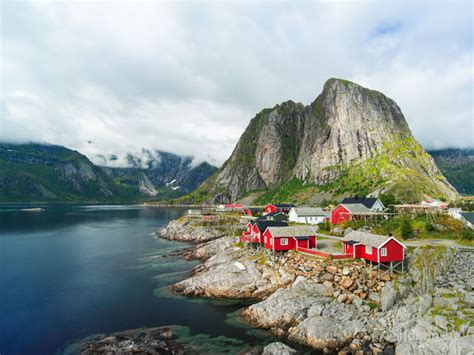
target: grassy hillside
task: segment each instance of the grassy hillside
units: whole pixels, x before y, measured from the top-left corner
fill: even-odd
[[[442,149],[444,150],[427,151],[434,159],[440,169],[453,186],[457,189],[459,193],[467,195],[474,195],[474,149]]]
[[[116,202],[137,200],[138,196],[135,191],[117,186],[101,169],[93,165],[86,157],[75,151],[60,146],[33,144],[14,145],[10,144],[0,144],[0,202]]]

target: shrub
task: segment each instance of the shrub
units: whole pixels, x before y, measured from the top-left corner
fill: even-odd
[[[408,219],[404,219],[401,226],[401,235],[404,239],[408,239],[412,237],[413,235],[413,229],[411,223],[412,222]]]
[[[323,231],[327,231],[327,232],[331,231],[332,227],[332,226],[331,222],[327,221],[318,225],[319,226],[319,230]]]
[[[385,207],[390,208],[390,205],[394,205],[399,203],[399,202],[396,197],[392,194],[391,193],[387,193],[379,196],[379,198]]]
[[[474,240],[474,231],[473,231],[469,229],[464,229],[462,232],[462,239],[465,240],[470,240],[468,241]]]
[[[425,230],[428,232],[433,232],[437,229],[435,227],[432,223],[428,222],[425,225]]]

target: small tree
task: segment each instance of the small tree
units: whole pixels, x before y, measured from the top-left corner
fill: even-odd
[[[392,194],[390,193],[380,194],[379,198],[385,207],[391,209],[389,210],[393,210],[392,204],[393,206],[399,202],[398,199]]]
[[[408,219],[404,219],[402,223],[401,230],[401,235],[404,239],[408,239],[412,237],[413,231],[412,224],[411,226],[411,221]]]
[[[425,230],[428,232],[433,232],[437,229],[435,227],[432,223],[428,222],[425,225]]]
[[[473,231],[466,228],[462,232],[462,239],[467,240],[474,240],[474,233]]]
[[[321,231],[325,231],[330,232],[332,228],[332,226],[331,222],[327,221],[325,222],[324,222],[320,224],[319,223],[319,228]]]

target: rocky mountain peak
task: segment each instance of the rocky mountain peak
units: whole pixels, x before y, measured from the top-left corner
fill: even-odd
[[[229,159],[224,164],[222,168],[202,187],[219,202],[234,200],[248,191],[272,188],[295,178],[303,183],[327,187],[345,176],[347,181],[339,181],[338,190],[342,188],[348,193],[378,193],[402,189],[404,185],[415,177],[420,181],[415,199],[429,194],[453,199],[458,195],[438,169],[433,161],[415,140],[399,107],[394,101],[381,93],[343,79],[328,79],[320,95],[309,105],[287,101],[258,113],[250,122]]]

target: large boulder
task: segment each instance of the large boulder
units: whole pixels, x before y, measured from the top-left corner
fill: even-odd
[[[264,347],[262,354],[263,355],[288,355],[296,353],[296,350],[293,349],[283,343],[279,342],[274,342]]]

